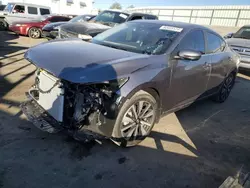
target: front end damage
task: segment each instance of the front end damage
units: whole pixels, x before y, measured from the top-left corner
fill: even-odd
[[[112,132],[119,109],[119,105],[120,97],[117,93],[119,87],[127,81],[127,79],[123,79],[119,81],[109,81],[101,83],[81,84],[72,83],[68,81],[59,79],[44,70],[39,69],[36,74],[35,83],[31,88],[27,94],[29,100],[21,105],[22,111],[35,126],[44,131],[51,133],[56,133],[63,130],[68,132],[77,139],[81,139],[88,140],[102,137],[111,138]]]

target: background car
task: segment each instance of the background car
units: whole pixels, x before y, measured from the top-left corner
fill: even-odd
[[[250,25],[246,25],[241,28],[235,33],[231,33],[225,36],[227,42],[234,51],[238,53],[241,57],[240,68],[250,69]]]
[[[47,15],[51,14],[51,9],[50,7],[33,4],[21,3],[17,3],[11,2],[13,3],[8,3],[3,11],[0,11],[0,27],[2,27],[2,29],[7,29],[9,25],[13,24],[13,22],[28,22],[32,20],[38,19],[39,17],[43,15]]]
[[[90,42],[84,42],[78,39],[66,40],[59,40],[38,45],[27,51],[25,58],[37,67],[36,82],[29,92],[32,100],[22,104],[22,109],[29,119],[42,131],[55,132],[65,129],[79,140],[81,134],[93,139],[103,136],[111,139],[120,146],[128,147],[138,144],[150,133],[154,125],[162,116],[181,109],[200,99],[211,96],[215,102],[224,102],[228,97],[233,87],[238,69],[239,56],[231,50],[220,35],[206,27],[184,23],[167,21],[145,20],[137,20],[119,25],[98,35]]]
[[[9,28],[9,29],[17,34],[28,36],[32,38],[40,38],[42,33],[42,29],[46,24],[51,23],[70,20],[70,18],[69,17],[61,16],[54,16],[48,15],[40,18],[40,20],[35,20],[28,22],[16,22],[10,25]]]
[[[58,35],[58,27],[63,24],[70,23],[74,23],[79,22],[88,21],[95,17],[97,15],[84,14],[86,15],[80,15],[73,18],[70,21],[66,22],[60,22],[52,23],[45,25],[42,29],[42,36],[48,39],[55,39]]]
[[[143,19],[148,20],[146,19],[157,20],[158,18],[159,17],[150,14],[140,13],[130,13],[124,12],[117,10],[105,10],[89,21],[90,22],[96,24],[89,24],[85,22],[81,23],[71,23],[65,24],[60,27],[59,38],[80,38],[84,40],[88,40],[92,37],[93,37],[102,32],[114,26],[125,22],[134,20]]]

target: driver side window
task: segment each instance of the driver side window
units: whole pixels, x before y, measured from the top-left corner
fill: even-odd
[[[14,11],[17,13],[25,13],[25,6],[21,5],[17,5],[14,7]]]
[[[205,43],[203,31],[199,30],[195,30],[188,33],[181,41],[178,47],[178,51],[183,50],[193,50],[198,52],[202,52],[200,53],[205,54]]]

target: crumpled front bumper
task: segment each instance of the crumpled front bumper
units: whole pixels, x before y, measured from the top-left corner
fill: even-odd
[[[83,128],[79,130],[72,130],[68,128],[64,127],[62,123],[60,123],[47,113],[35,100],[32,99],[25,102],[20,105],[22,111],[26,116],[30,122],[31,122],[39,129],[45,132],[53,133],[57,133],[63,131],[63,132],[68,134],[74,138],[74,139],[84,141],[86,142],[91,140],[100,139],[104,139],[111,138],[104,135],[97,128],[96,130],[96,126],[90,126]]]
[[[43,108],[39,106],[39,105],[34,99],[30,100],[21,104],[21,109],[26,116],[27,116],[28,120],[32,122],[36,127],[43,131],[51,133],[57,133],[63,130],[63,126],[46,112]]]

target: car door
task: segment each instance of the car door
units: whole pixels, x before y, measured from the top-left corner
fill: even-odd
[[[191,50],[198,51],[202,53],[200,60],[195,60],[175,59],[171,61],[172,67],[172,76],[170,85],[171,99],[167,102],[173,106],[171,107],[176,107],[180,105],[185,104],[194,100],[195,100],[205,92],[209,78],[210,72],[210,56],[205,54],[205,39],[204,34],[202,30],[193,30],[186,34],[176,48],[173,53],[174,55],[183,50]]]
[[[6,15],[6,19],[8,23],[8,24],[12,24],[14,22],[24,22],[29,21],[29,19],[27,15],[27,7],[25,5],[19,4],[15,4],[13,8],[11,13],[7,16]]]
[[[208,32],[206,32],[206,42],[207,46],[206,50],[206,54],[209,54],[211,58],[211,73],[208,84],[207,89],[212,91],[211,92],[218,90],[215,88],[220,85],[223,81],[227,73],[227,64],[229,64],[230,58],[231,57],[229,53],[225,51],[226,44],[224,40],[218,35],[214,33]]]

